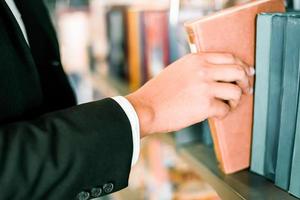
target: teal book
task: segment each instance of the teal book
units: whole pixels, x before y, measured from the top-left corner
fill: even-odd
[[[299,198],[300,198],[300,108],[299,103],[298,101],[298,106],[297,121],[295,139],[294,146],[294,150],[293,155],[291,172],[290,181],[290,185],[289,192],[293,195]]]
[[[269,80],[270,59],[269,57],[271,50],[272,21],[273,16],[266,14],[259,14],[257,20],[256,60],[256,74],[254,104],[254,110],[253,133],[252,149],[251,164],[251,171],[264,176],[265,145],[266,141],[267,119],[268,96]]]
[[[270,64],[269,74],[268,103],[267,120],[266,141],[265,145],[264,166],[264,175],[269,179],[273,181],[275,180],[275,176],[277,159],[278,144],[279,130],[281,111],[281,103],[283,70],[283,56],[285,28],[287,20],[286,16],[282,14],[272,14],[272,26],[271,41],[269,59],[269,66]]]
[[[285,37],[284,60],[284,66],[282,99],[281,116],[279,132],[279,138],[278,147],[276,168],[275,177],[275,184],[281,188],[287,190],[289,189],[290,179],[291,167],[293,152],[296,125],[297,111],[298,100],[299,86],[299,54],[300,42],[299,38],[300,34],[300,20],[299,15],[293,14],[289,14],[287,20],[286,30]]]

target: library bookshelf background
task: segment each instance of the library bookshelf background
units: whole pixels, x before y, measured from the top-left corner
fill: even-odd
[[[104,98],[109,96],[124,95],[137,89],[148,80],[157,75],[167,64],[190,52],[187,37],[183,24],[187,20],[200,17],[231,6],[248,2],[245,0],[129,0],[44,0],[49,9],[58,34],[61,50],[62,62],[77,96],[78,102],[83,103]],[[140,159],[139,163],[134,167],[131,175],[129,188],[103,199],[122,199],[139,200],[143,199],[156,200],[203,200],[232,199],[297,199],[277,187],[265,178],[246,170],[230,175],[224,175],[219,168],[213,149],[213,144],[207,121],[172,134],[168,134],[149,138],[143,141]],[[288,9],[300,9],[300,0],[286,1]]]

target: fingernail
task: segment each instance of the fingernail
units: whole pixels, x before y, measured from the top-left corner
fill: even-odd
[[[249,70],[249,76],[251,76],[255,75],[255,71],[254,67],[250,67]]]
[[[249,91],[248,90],[249,94],[253,94],[254,91],[252,87],[248,89],[250,90]]]

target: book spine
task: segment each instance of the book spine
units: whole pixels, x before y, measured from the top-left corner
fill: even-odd
[[[297,110],[298,99],[299,85],[299,54],[300,42],[297,38],[299,37],[300,33],[300,18],[288,16],[287,23],[285,43],[284,64],[283,92],[282,100],[281,117],[279,135],[278,154],[276,167],[275,184],[281,188],[286,190],[289,188],[291,167],[293,152],[294,141],[296,124]]]
[[[264,175],[264,164],[265,146],[266,140],[267,118],[268,96],[269,82],[270,54],[270,50],[272,15],[259,15],[257,22],[257,32],[256,55],[256,80],[255,85],[254,108],[253,135],[252,149],[251,166],[251,170],[257,174]]]
[[[145,63],[148,77],[146,78],[150,79],[158,75],[169,63],[169,53],[168,34],[168,30],[167,11],[161,10],[163,11],[146,11],[144,14],[143,20],[145,36],[145,55],[146,61]]]
[[[110,52],[108,56],[108,60],[110,72],[112,76],[119,78],[125,79],[126,77],[126,69],[125,54],[126,50],[124,45],[126,41],[125,34],[125,7],[119,7],[115,8],[113,7],[107,14],[107,25],[109,40],[110,48]]]
[[[129,77],[129,86],[131,91],[134,91],[138,89],[141,85],[142,80],[141,73],[142,54],[142,50],[140,46],[140,21],[139,17],[140,13],[137,11],[129,10],[127,14],[128,24],[127,34],[128,38],[128,55]]]
[[[284,38],[284,31],[286,23],[286,17],[281,15],[275,14],[272,20],[272,32],[270,52],[269,86],[268,109],[267,131],[266,138],[267,138],[265,150],[265,166],[264,173],[267,178],[273,181],[275,180],[275,174],[277,157],[278,145],[279,130],[281,111],[282,80],[283,68],[283,60]]]

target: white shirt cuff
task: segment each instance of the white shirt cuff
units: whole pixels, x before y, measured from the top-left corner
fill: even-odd
[[[112,99],[116,101],[122,108],[126,114],[130,122],[132,131],[133,144],[133,148],[132,165],[130,166],[134,166],[137,162],[139,157],[140,149],[140,128],[138,116],[134,108],[130,102],[124,97],[120,96],[116,96],[118,97],[112,97]]]

